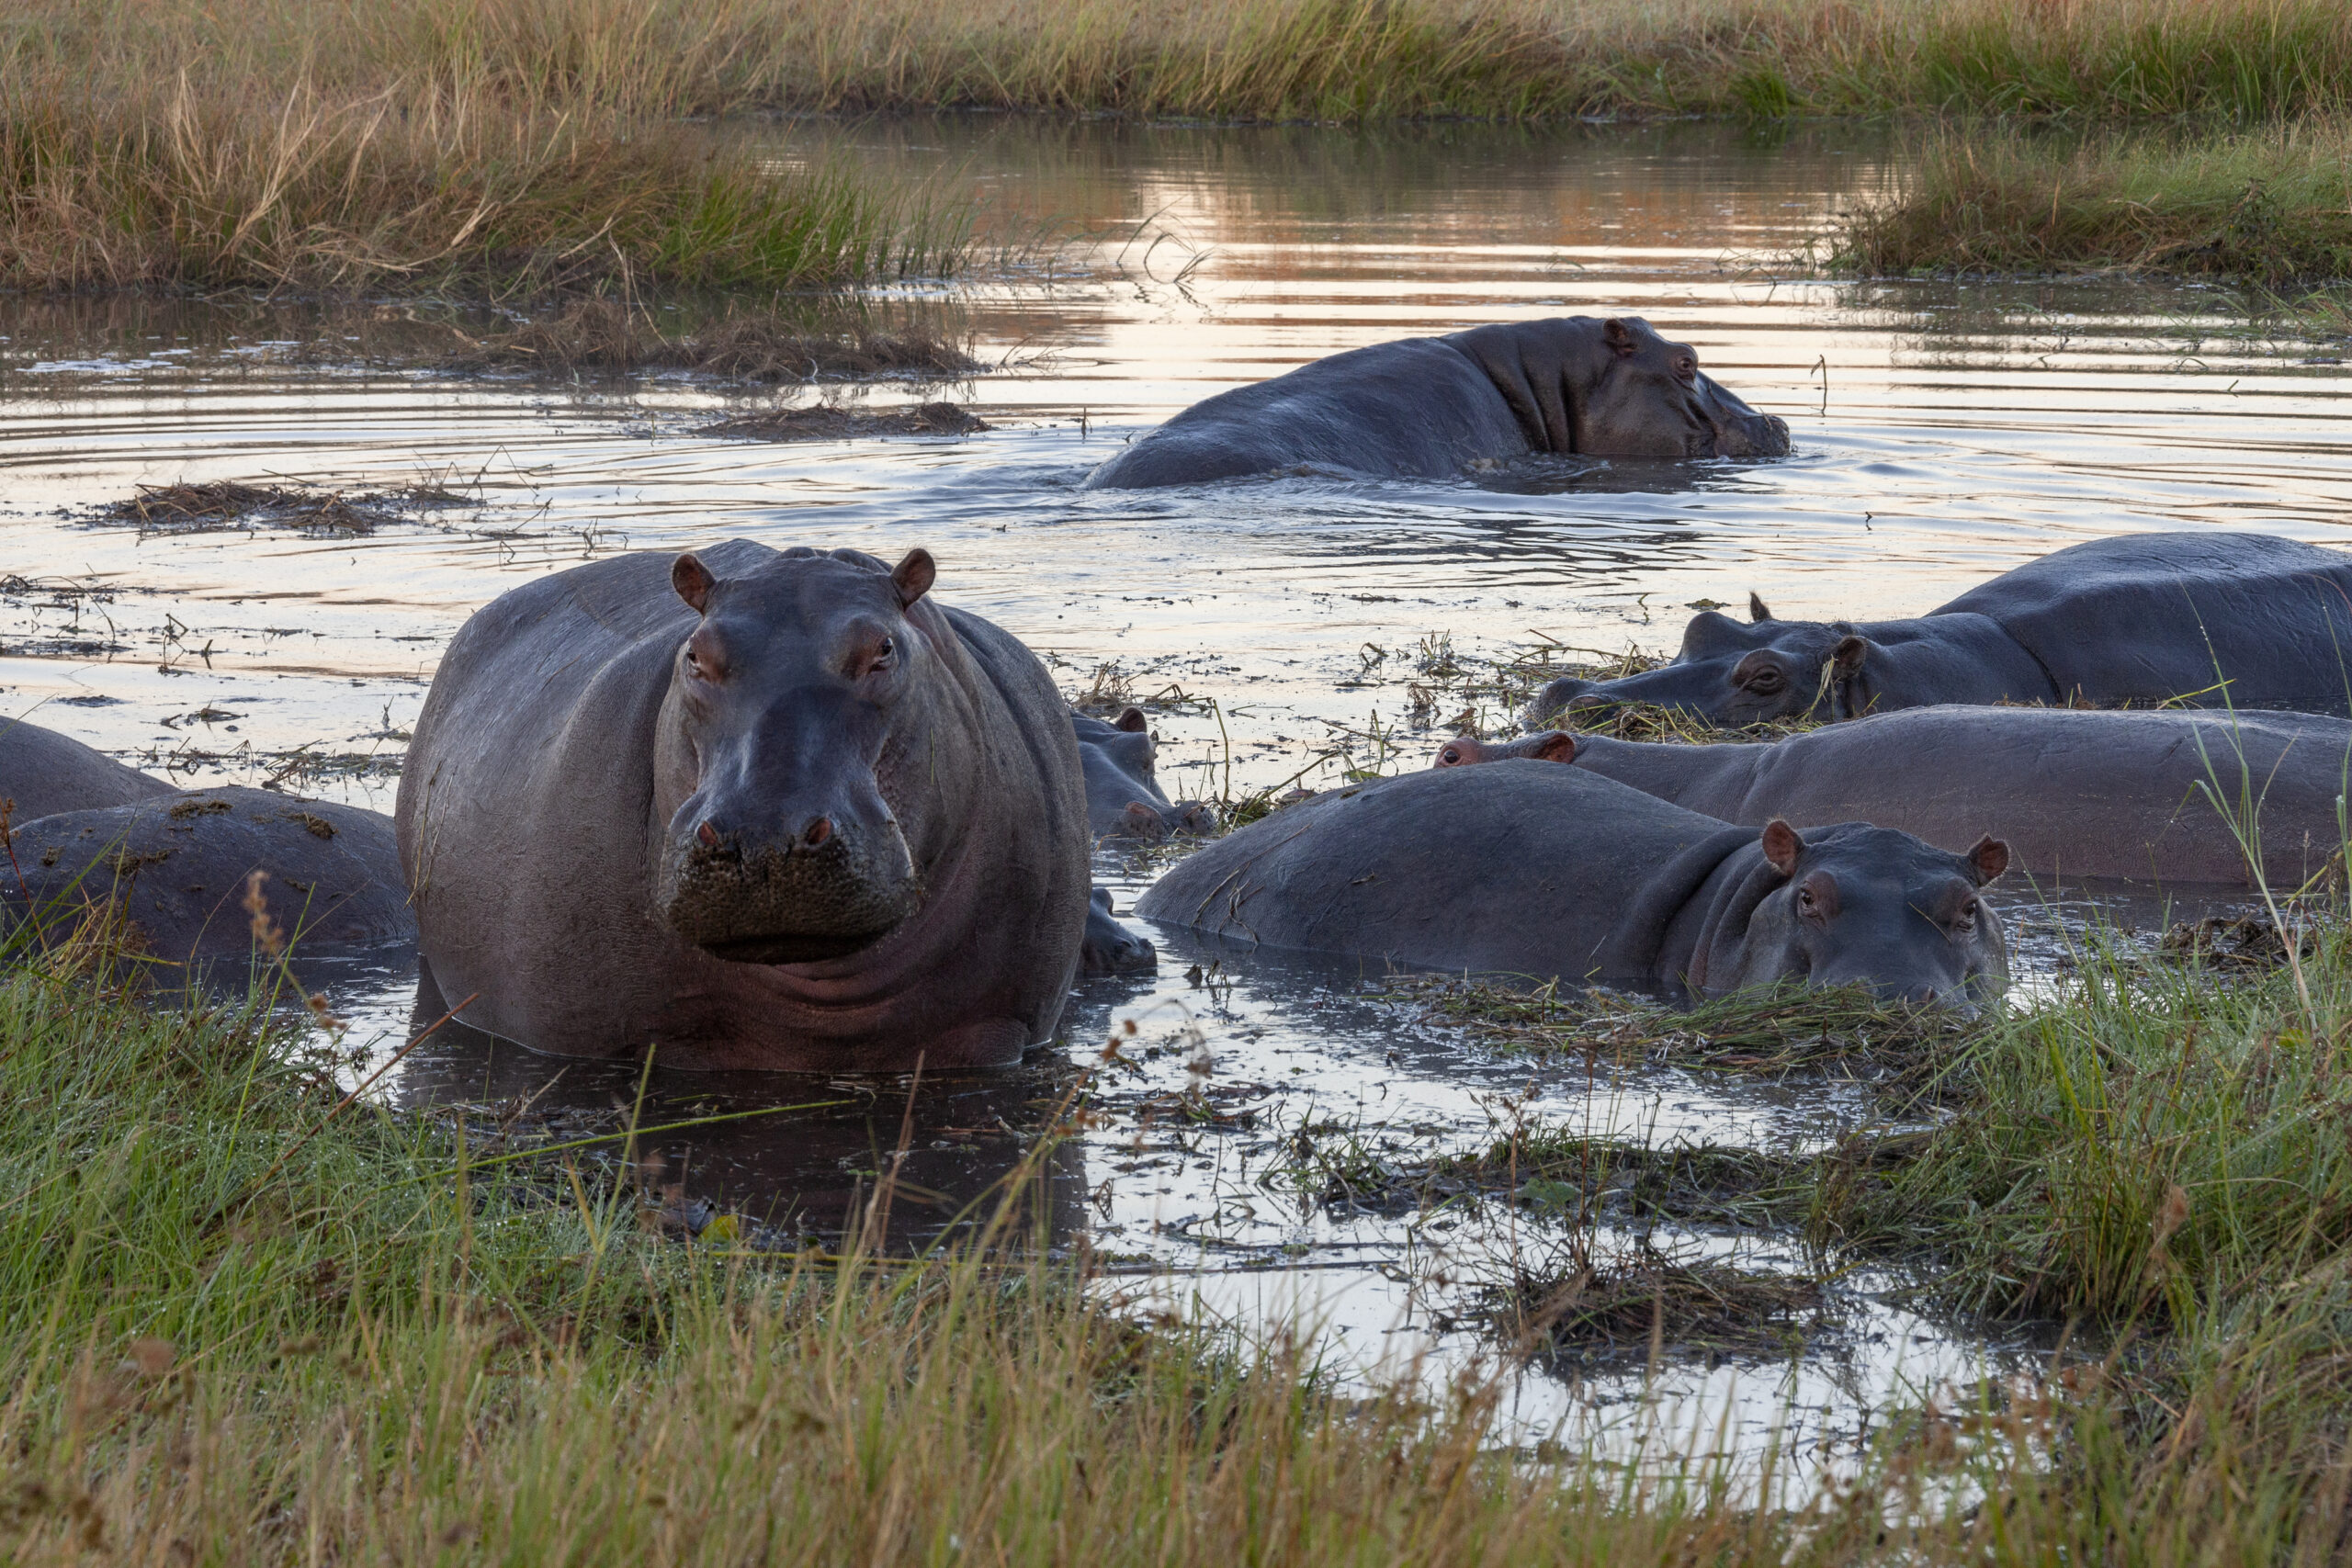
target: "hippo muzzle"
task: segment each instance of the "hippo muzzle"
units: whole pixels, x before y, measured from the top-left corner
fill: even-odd
[[[673,840],[661,864],[655,900],[662,921],[684,939],[727,961],[759,964],[798,964],[843,958],[874,944],[917,911],[923,891],[907,844],[894,822],[837,826],[827,817],[798,825],[789,838],[729,833],[693,813],[691,805],[680,818],[696,824]]]

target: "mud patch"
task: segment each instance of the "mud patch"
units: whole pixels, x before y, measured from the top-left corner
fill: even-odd
[[[808,441],[902,435],[965,435],[990,430],[990,425],[953,403],[937,401],[879,411],[854,411],[821,405],[775,411],[723,421],[699,429],[697,434],[771,441]]]
[[[417,512],[475,504],[467,498],[432,485],[386,491],[348,492],[305,487],[257,486],[233,480],[141,488],[134,497],[96,507],[86,518],[96,525],[134,527],[141,534],[187,534],[259,527],[283,528],[318,536],[364,536],[385,525],[406,521]]]

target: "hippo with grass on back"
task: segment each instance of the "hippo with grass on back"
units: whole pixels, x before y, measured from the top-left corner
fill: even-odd
[[[2263,534],[2147,533],[2094,540],[2056,551],[1988,581],[1918,618],[1870,623],[1780,621],[1752,594],[1748,626],[1710,610],[1688,623],[1680,653],[1669,664],[1611,681],[1554,680],[1526,709],[1527,728],[1538,729],[1563,712],[1634,702],[1683,709],[1726,728],[1804,715],[1830,720],[1933,704],[2079,703],[2106,706],[2178,701],[2199,706],[2352,714],[2352,557]]]
[[[1758,825],[1779,817],[1801,829],[1860,818],[1951,848],[1989,830],[2008,843],[2014,864],[2036,875],[2102,877],[2177,884],[2249,886],[2258,858],[2267,885],[2285,892],[2337,863],[2345,843],[2346,792],[2352,791],[2352,721],[2295,713],[2230,714],[1950,705],[1897,711],[1767,742],[1707,745],[1641,742],[1552,730],[1502,743],[1461,738],[1441,746],[1432,765],[1442,768],[1517,757],[1567,762],[1728,822]]]
[[[1672,459],[1780,457],[1791,450],[1785,422],[1756,412],[1701,371],[1693,348],[1667,341],[1640,318],[1566,317],[1487,325],[1443,336],[1407,339],[1332,355],[1263,382],[1217,394],[1182,412],[1093,470],[1086,489],[1132,489],[1189,484],[1306,468],[1378,478],[1452,478],[1472,468],[1535,455]]]
[[[1791,981],[1863,984],[1883,998],[1967,1006],[2007,974],[1998,920],[1978,895],[2007,864],[2007,846],[1986,837],[1958,855],[1894,830],[1854,822],[1800,831],[1782,822],[1736,828],[1577,768],[1512,759],[1488,766],[1427,771],[1324,794],[1253,823],[1175,865],[1136,905],[1139,916],[1272,947],[1351,954],[1443,970],[1673,985],[1705,998]]]
[[[507,592],[474,615],[449,646],[416,727],[395,814],[430,982],[475,1028],[557,1054],[600,1056],[644,1052],[675,1066],[871,1071],[1011,1062],[1052,1033],[1077,966],[1089,903],[1087,818],[1078,750],[1061,698],[1035,656],[995,626],[932,600],[933,558],[914,549],[893,569],[865,554],[731,541],[685,556],[636,553],[571,569]]]
[[[1156,840],[1181,834],[1204,834],[1216,830],[1213,808],[1199,801],[1171,802],[1158,785],[1154,765],[1157,748],[1145,714],[1130,705],[1110,723],[1072,711],[1070,717],[1085,779],[1090,829],[1096,838],[1130,838]]]

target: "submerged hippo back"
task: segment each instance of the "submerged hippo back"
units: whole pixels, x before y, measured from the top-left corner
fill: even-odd
[[[56,812],[105,808],[173,793],[171,784],[126,766],[74,739],[21,719],[0,718],[0,801],[11,802],[10,820],[19,826]]]

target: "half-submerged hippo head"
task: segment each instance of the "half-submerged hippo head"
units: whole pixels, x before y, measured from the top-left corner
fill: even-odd
[[[935,576],[931,555],[916,548],[891,571],[854,553],[789,552],[787,560],[746,578],[720,581],[691,553],[673,563],[672,586],[702,618],[675,651],[662,742],[691,790],[670,818],[657,859],[655,902],[660,919],[677,934],[721,959],[757,964],[808,963],[844,957],[872,944],[916,911],[924,894],[915,857],[879,773],[929,679],[935,638],[954,636],[922,598]]]
[[[1868,646],[1849,624],[1776,620],[1758,596],[1750,595],[1750,622],[1744,624],[1714,611],[1701,612],[1687,624],[1679,654],[1664,666],[1601,682],[1566,677],[1548,682],[1526,709],[1525,720],[1532,728],[1557,717],[1633,702],[1681,709],[1726,728],[1838,708],[1843,671],[1839,660],[1858,665]],[[1843,716],[1842,713],[1825,711],[1817,716]]]
[[[1574,737],[1560,730],[1548,730],[1506,741],[1488,742],[1471,736],[1458,737],[1442,744],[1432,760],[1432,768],[1458,767],[1513,759],[1572,762],[1577,752]]]
[[[1978,893],[2006,870],[2010,856],[2007,844],[1986,836],[1962,855],[1941,851],[1906,833],[1854,822],[1800,832],[1776,818],[1760,831],[1763,861],[1694,954],[1689,979],[1694,990],[1714,994],[1792,981],[1822,986],[1860,985],[1885,1001],[1968,1009],[2007,977],[2006,952],[1997,918]],[[1737,906],[1755,899],[1743,922]]]
[[[1160,789],[1156,778],[1156,745],[1147,716],[1137,707],[1127,706],[1111,722],[1073,716],[1089,790],[1090,810],[1097,833],[1156,841],[1178,835],[1213,833],[1217,826],[1214,809],[1199,800],[1170,802]],[[1097,799],[1109,809],[1096,810]]]
[[[1609,318],[1602,324],[1606,366],[1588,402],[1580,449],[1591,455],[1678,458],[1780,457],[1791,450],[1787,425],[1778,416],[1760,414],[1701,370],[1695,348],[1666,340],[1641,318]]]

